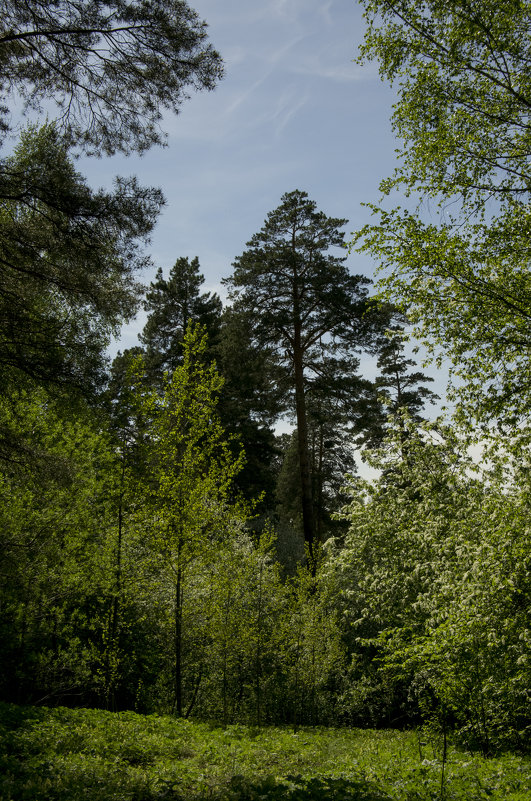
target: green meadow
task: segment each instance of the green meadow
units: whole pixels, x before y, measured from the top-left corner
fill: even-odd
[[[131,712],[113,713],[87,709],[54,709],[1,705],[0,801],[160,801],[207,801],[302,801],[309,798],[336,801],[412,801],[428,799],[462,799],[468,801],[528,801],[531,793],[531,759],[510,754],[488,759],[459,750],[449,743],[443,765],[442,741],[421,731],[406,731],[316,728],[252,728],[238,725],[223,727],[168,717],[144,716]]]

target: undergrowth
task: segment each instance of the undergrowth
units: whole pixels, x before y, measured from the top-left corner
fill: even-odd
[[[0,703],[0,801],[244,801],[452,801],[528,801],[531,796],[531,760],[510,754],[487,760],[449,746],[442,774],[440,743],[423,738],[422,733],[370,730],[265,728],[260,730],[242,726],[219,727],[166,717],[143,716],[130,712],[114,713],[85,709],[17,707]]]

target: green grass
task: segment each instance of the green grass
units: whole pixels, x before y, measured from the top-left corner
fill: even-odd
[[[242,726],[223,728],[164,717],[86,710],[26,708],[0,704],[0,801],[191,801],[302,801],[309,798],[324,801],[416,801],[441,798],[441,765],[437,748],[421,740],[415,732],[356,730],[266,728],[258,730]],[[508,754],[489,761],[449,747],[442,798],[475,801],[528,801],[531,797],[531,760]]]

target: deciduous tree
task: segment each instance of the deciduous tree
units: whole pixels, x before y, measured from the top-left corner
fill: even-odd
[[[403,142],[396,174],[381,184],[384,195],[397,188],[439,205],[437,220],[425,213],[373,207],[380,221],[359,231],[354,241],[372,254],[387,270],[382,289],[389,298],[400,302],[424,340],[433,350],[450,355],[453,374],[459,378],[457,393],[466,414],[480,420],[501,419],[512,426],[529,414],[531,289],[529,282],[531,112],[531,11],[529,3],[516,0],[473,2],[466,0],[429,0],[422,4],[409,0],[365,1],[368,28],[360,59],[378,59],[382,77],[398,84],[398,99],[393,116],[394,129]]]
[[[206,337],[200,327],[189,324],[184,341],[183,361],[166,380],[165,390],[162,397],[157,389],[146,394],[143,401],[146,413],[153,421],[153,466],[149,480],[153,509],[152,541],[154,550],[159,556],[163,573],[169,578],[174,598],[174,634],[173,667],[174,708],[178,715],[183,715],[182,627],[184,587],[188,568],[197,559],[215,551],[217,542],[223,540],[237,519],[241,520],[246,516],[233,494],[233,483],[243,461],[243,453],[236,459],[230,450],[216,410],[216,405],[222,381],[213,364],[205,364]]]
[[[454,724],[464,742],[487,753],[508,743],[521,747],[528,734],[529,722],[525,713],[530,683],[529,650],[529,606],[525,600],[530,588],[527,524],[529,501],[528,471],[520,472],[520,465],[528,463],[526,450],[515,451],[516,474],[500,441],[489,465],[480,470],[466,452],[468,443],[447,426],[423,423],[421,427],[406,417],[391,431],[382,449],[373,453],[371,464],[382,472],[375,481],[357,479],[351,488],[351,500],[344,512],[351,526],[342,549],[335,554],[335,578],[342,590],[344,616],[348,622],[347,637],[358,673],[352,679],[365,686],[364,706],[381,703],[392,676],[389,706],[398,715],[407,713],[406,696],[419,702],[420,711],[444,725]],[[407,459],[403,455],[404,427],[408,436]],[[361,705],[352,710],[356,716],[363,716]],[[387,667],[381,668],[384,655]]]

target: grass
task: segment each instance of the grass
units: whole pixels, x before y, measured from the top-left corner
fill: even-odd
[[[359,730],[266,728],[258,730],[242,726],[220,727],[163,717],[80,709],[19,707],[0,704],[0,801],[250,801],[391,801],[457,800],[478,801],[528,801],[531,796],[531,759],[509,754],[488,761],[450,747],[442,787],[440,756],[436,745],[424,742],[413,732]]]

